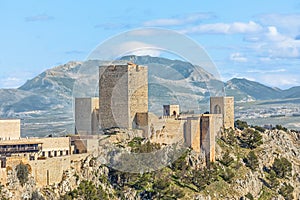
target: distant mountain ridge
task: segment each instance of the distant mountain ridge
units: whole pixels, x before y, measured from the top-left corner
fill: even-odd
[[[94,88],[84,94],[84,89],[97,85],[98,75],[95,71],[100,66],[108,61],[91,60],[82,62],[72,62],[49,69],[32,79],[27,81],[24,85],[17,89],[0,89],[0,117],[5,118],[23,118],[23,123],[24,135],[46,135],[53,132],[55,127],[55,134],[64,134],[73,131],[73,113],[74,85],[83,84],[82,94],[75,94],[78,96],[94,96],[98,88]],[[236,102],[245,102],[259,100],[268,100],[292,98],[300,98],[300,86],[284,90],[269,87],[259,83],[245,79],[234,78],[225,83],[218,80],[211,74],[198,66],[196,72],[191,64],[183,61],[147,56],[126,56],[121,59],[131,61],[140,65],[147,65],[149,73],[149,108],[155,111],[160,111],[163,104],[176,103],[181,104],[182,110],[195,109],[206,109],[207,103],[214,88],[207,89],[208,84],[215,85],[224,85],[226,95],[235,97]],[[87,68],[88,80],[83,79],[82,70]],[[200,108],[193,108],[200,106],[204,106]]]

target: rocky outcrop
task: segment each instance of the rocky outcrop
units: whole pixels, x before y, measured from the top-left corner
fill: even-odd
[[[298,134],[290,131],[286,132],[279,130],[269,130],[262,133],[263,144],[253,150],[240,148],[238,145],[231,145],[219,142],[216,147],[218,170],[221,171],[228,167],[220,163],[228,151],[228,156],[233,159],[231,168],[235,174],[231,181],[223,181],[220,174],[218,180],[206,185],[204,189],[198,190],[193,186],[180,181],[175,181],[174,177],[177,173],[171,171],[175,168],[169,166],[156,173],[162,173],[159,177],[168,177],[167,173],[174,174],[167,179],[171,181],[170,194],[179,189],[185,194],[184,199],[247,199],[247,195],[252,195],[256,200],[263,197],[269,199],[285,199],[277,192],[284,182],[293,186],[294,190],[293,195],[295,199],[300,199],[300,144]],[[14,170],[8,170],[8,183],[5,187],[1,187],[0,197],[8,199],[31,199],[34,197],[41,199],[53,200],[58,199],[64,195],[70,193],[79,188],[84,181],[91,181],[92,185],[96,188],[109,196],[109,199],[119,199],[123,198],[132,200],[157,198],[150,192],[137,187],[135,182],[131,182],[131,176],[136,177],[136,174],[118,172],[109,166],[105,153],[109,153],[111,149],[115,145],[121,145],[124,152],[131,153],[132,144],[129,142],[136,136],[134,133],[123,130],[118,130],[119,134],[108,135],[107,140],[98,141],[101,143],[110,142],[99,151],[103,152],[99,156],[91,155],[82,155],[81,159],[72,162],[70,170],[64,172],[62,180],[59,184],[48,186],[41,188],[36,186],[33,178],[29,176],[29,178],[25,185],[21,186]],[[275,158],[284,158],[292,163],[292,167],[291,176],[282,179],[278,178],[279,186],[275,189],[269,189],[266,185],[268,181],[266,170],[271,168]],[[186,170],[187,175],[191,173],[197,171],[201,173],[205,168],[205,156],[202,154],[198,154],[193,151],[189,151],[183,161],[189,166]],[[258,166],[256,170],[252,170],[246,166],[243,160],[249,151],[254,151],[258,158]],[[148,188],[147,184],[153,184],[157,178],[146,179],[146,186],[141,187]],[[147,144],[147,139],[141,144]],[[156,172],[152,175],[150,176],[155,177]],[[172,151],[168,150],[166,155]],[[167,155],[164,159],[169,159]],[[265,197],[268,192],[269,196]]]

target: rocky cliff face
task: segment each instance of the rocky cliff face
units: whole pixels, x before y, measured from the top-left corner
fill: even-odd
[[[23,187],[21,186],[14,170],[8,170],[8,184],[1,187],[0,197],[10,199],[130,199],[134,200],[141,199],[159,199],[163,198],[182,199],[300,199],[300,138],[299,133],[279,130],[267,130],[257,136],[263,136],[254,143],[249,142],[251,138],[245,138],[246,131],[235,130],[234,132],[226,130],[219,139],[216,151],[217,155],[217,161],[206,169],[204,156],[187,149],[176,161],[157,171],[138,174],[118,171],[112,168],[99,157],[91,155],[82,155],[82,159],[72,162],[71,170],[64,172],[61,183],[41,188],[36,186],[34,180],[31,176]],[[154,150],[157,146],[139,138],[133,138],[131,134],[123,131],[108,138],[112,145],[122,146],[126,152],[146,152]],[[286,159],[284,165],[273,164],[282,159]],[[251,144],[251,148],[245,148],[241,141]],[[249,156],[252,152],[257,158]],[[287,186],[292,186],[293,190]],[[290,169],[288,163],[291,163]]]

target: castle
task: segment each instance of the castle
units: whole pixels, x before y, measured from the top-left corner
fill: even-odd
[[[160,143],[169,144],[182,141],[197,152],[205,152],[206,159],[211,162],[215,161],[215,138],[222,128],[234,128],[234,101],[233,97],[210,97],[210,114],[180,114],[180,105],[162,105],[163,116],[157,116],[148,111],[148,70],[146,66],[141,66],[130,62],[126,64],[119,64],[99,67],[99,98],[77,98],[75,101],[75,125],[76,133],[80,135],[89,135],[98,134],[100,130],[107,129],[114,127],[142,130],[142,136],[148,138],[153,142]]]
[[[211,97],[210,102],[210,114],[182,114],[180,111],[180,105],[162,105],[162,116],[158,116],[148,111],[148,68],[131,63],[105,66],[99,67],[99,98],[92,98],[88,97],[75,99],[75,131],[76,135],[69,137],[21,138],[20,119],[10,119],[0,120],[0,184],[6,184],[9,170],[14,168],[21,163],[26,164],[30,169],[32,175],[38,185],[42,186],[49,185],[60,182],[63,172],[71,168],[71,162],[80,160],[88,155],[99,151],[99,138],[102,138],[101,131],[114,127],[118,127],[136,131],[142,137],[148,138],[152,142],[166,144],[170,144],[178,142],[182,142],[197,152],[205,154],[207,163],[215,161],[215,139],[222,128],[234,128],[234,101],[233,97]]]

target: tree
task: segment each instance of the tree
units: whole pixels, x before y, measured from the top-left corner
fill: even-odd
[[[234,161],[234,159],[230,156],[229,151],[226,151],[224,155],[223,156],[222,160],[220,160],[220,164],[221,162],[224,166],[229,167]]]
[[[258,126],[252,126],[254,129],[260,132],[264,133],[266,129],[262,127]]]
[[[235,145],[237,143],[237,139],[235,133],[233,129],[226,129],[225,128],[224,133],[221,137],[222,140],[226,143],[230,145]]]
[[[262,140],[262,135],[257,131],[250,128],[246,128],[248,129],[245,129],[239,138],[240,142],[240,146],[244,148],[248,148],[253,149],[257,147],[263,143]]]
[[[258,164],[258,158],[253,151],[250,151],[248,154],[243,160],[246,166],[250,168],[250,169],[254,171],[255,170],[257,169],[259,165]]]
[[[94,185],[92,181],[84,180],[79,185],[77,189],[75,189],[61,197],[60,199],[63,200],[80,199],[84,199],[95,200],[102,199],[104,200],[109,199],[108,196],[102,188],[101,186],[97,187]]]
[[[282,126],[283,125],[276,125],[276,127],[275,128],[279,130],[281,130],[285,132],[289,131],[288,130],[287,128]]]
[[[24,185],[28,180],[29,173],[29,169],[28,165],[26,165],[21,162],[20,164],[16,166],[17,177],[22,187],[23,185],[24,187]]]
[[[254,200],[254,199],[253,195],[249,192],[244,196],[250,200]]]
[[[282,195],[285,199],[286,200],[290,200],[294,199],[293,194],[294,188],[289,184],[287,184],[286,181],[280,189],[279,189],[278,193]]]
[[[271,169],[267,177],[268,181],[268,187],[272,189],[274,189],[278,187],[279,185],[279,181],[277,180],[275,171]]]
[[[225,168],[224,170],[220,175],[223,180],[229,183],[231,183],[233,178],[234,178],[235,175],[232,169],[229,168]]]
[[[272,168],[276,174],[277,177],[280,178],[286,178],[286,177],[291,175],[292,168],[292,164],[287,159],[283,157],[284,158],[278,159],[280,158],[275,158],[274,162],[272,166]]]
[[[248,126],[247,122],[239,120],[236,120],[235,123],[235,127],[241,130],[245,130],[243,129],[248,128]]]
[[[40,195],[38,191],[34,191],[31,196],[31,200],[45,200],[45,199],[41,194]]]

